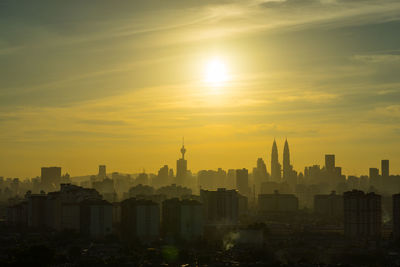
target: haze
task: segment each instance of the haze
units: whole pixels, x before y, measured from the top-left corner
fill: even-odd
[[[276,138],[281,157],[285,137],[290,141],[293,167],[301,172],[306,165],[323,164],[323,154],[336,154],[337,162],[346,174],[367,174],[369,167],[378,167],[381,159],[390,158],[392,173],[399,173],[400,121],[400,2],[396,0],[366,1],[347,1],[333,0],[241,1],[147,0],[143,1],[121,1],[118,6],[112,1],[39,1],[1,1],[0,6],[0,167],[3,176],[30,177],[39,175],[40,166],[56,165],[75,175],[94,173],[99,164],[106,164],[110,171],[137,172],[145,169],[154,172],[165,164],[175,165],[183,135],[191,170],[244,167],[251,169],[259,156],[269,162],[272,140]],[[207,64],[217,58],[222,62],[229,78],[223,77],[223,84],[217,87],[204,82]]]

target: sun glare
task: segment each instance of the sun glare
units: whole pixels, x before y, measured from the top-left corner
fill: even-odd
[[[205,67],[205,75],[204,79],[205,83],[206,83],[213,86],[223,86],[229,79],[229,78],[226,66],[223,61],[222,61],[218,59],[215,59],[208,62],[207,63]]]

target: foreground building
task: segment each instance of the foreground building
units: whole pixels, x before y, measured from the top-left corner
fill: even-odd
[[[131,198],[125,200],[121,202],[121,235],[122,239],[129,240],[139,240],[146,243],[154,241],[159,238],[160,218],[160,208],[159,204],[149,200]]]
[[[359,238],[376,239],[381,236],[382,217],[381,200],[381,196],[374,193],[368,193],[366,194],[362,191],[354,190],[343,193],[344,205],[344,233],[346,237],[353,238]]]
[[[393,204],[393,235],[394,239],[399,240],[400,238],[400,194],[396,194],[392,196]]]
[[[335,191],[332,191],[331,194],[319,194],[314,196],[314,213],[317,215],[322,216],[326,218],[342,218],[344,213],[343,206],[343,196],[341,195],[337,195]]]
[[[227,190],[224,188],[220,188],[216,191],[201,190],[200,195],[201,199],[203,203],[203,210],[204,214],[205,224],[212,226],[233,226],[238,224],[239,212],[239,193],[235,190]]]
[[[162,232],[165,237],[170,237],[178,239],[190,240],[194,240],[202,237],[203,233],[203,205],[199,202],[195,200],[180,200],[177,198],[169,199],[164,201],[162,205]]]

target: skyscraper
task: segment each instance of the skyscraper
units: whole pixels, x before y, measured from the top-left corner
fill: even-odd
[[[249,189],[248,174],[248,170],[244,168],[242,169],[237,169],[236,172],[236,187],[240,194],[247,196],[249,195]]]
[[[326,170],[330,173],[334,173],[335,171],[335,155],[331,154],[327,154],[326,156],[325,154],[325,166]]]
[[[99,169],[98,176],[99,178],[104,179],[106,178],[106,165],[99,165]]]
[[[287,139],[285,141],[283,155],[283,178],[284,180],[288,180],[291,175],[290,157],[289,147]]]
[[[272,181],[276,181],[277,182],[281,180],[281,165],[279,164],[278,157],[278,151],[275,139],[274,139],[271,156],[271,177]]]
[[[181,158],[177,160],[177,168],[176,179],[176,183],[179,185],[183,185],[185,181],[185,178],[187,174],[187,160],[184,159],[184,156],[186,152],[186,150],[183,143],[180,151],[182,155],[182,157]]]
[[[389,177],[389,160],[382,160],[381,163],[381,176],[384,177]]]

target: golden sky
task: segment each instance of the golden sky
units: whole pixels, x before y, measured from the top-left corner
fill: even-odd
[[[205,1],[185,0],[103,1],[2,1],[0,5],[0,146],[0,176],[25,178],[40,175],[40,167],[55,165],[74,176],[95,173],[99,164],[107,164],[108,171],[137,172],[144,168],[149,172],[156,172],[164,163],[175,168],[183,135],[187,149],[188,168],[195,172],[202,169],[253,168],[258,157],[264,157],[269,172],[272,141],[276,138],[281,159],[284,139],[288,137],[294,169],[301,171],[308,165],[323,164],[324,154],[335,153],[337,165],[342,166],[345,174],[368,174],[368,167],[380,167],[380,159],[390,159],[391,173],[400,173],[400,2],[396,0],[365,1],[349,0],[255,0],[243,1],[227,0]],[[207,65],[216,60],[225,66],[227,78],[218,85],[207,82]]]

